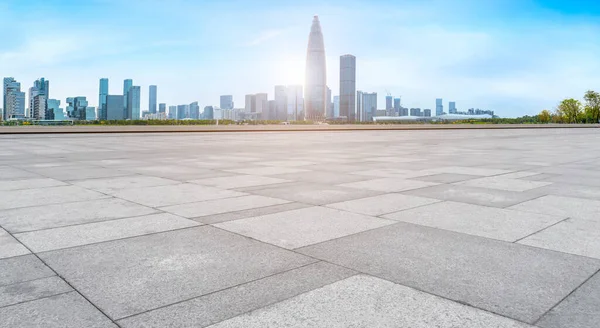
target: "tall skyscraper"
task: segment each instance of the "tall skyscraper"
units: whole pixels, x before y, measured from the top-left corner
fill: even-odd
[[[397,97],[399,98],[394,98],[394,116],[400,116],[401,100],[401,98]]]
[[[356,91],[356,57],[352,55],[344,55],[340,57],[340,85],[339,108],[339,116],[351,122],[356,121],[356,97],[355,99]]]
[[[56,121],[64,120],[64,111],[60,106],[61,101],[60,100],[52,99],[48,99],[47,102],[47,119],[50,120],[58,120]]]
[[[288,119],[290,121],[296,121],[304,119],[304,110],[303,87],[300,85],[291,85],[287,87],[287,103],[288,109],[287,107]]]
[[[168,118],[171,119],[177,119],[177,106],[169,106],[168,114]]]
[[[29,117],[36,118],[36,113],[39,118],[40,108],[42,106],[44,111],[47,106],[46,102],[49,96],[49,82],[43,78],[41,78],[35,81],[34,80],[34,84],[29,90],[29,109],[28,107],[29,112],[27,114]],[[39,95],[45,96],[44,103],[37,102],[38,104],[38,108],[34,108],[35,104],[35,97]]]
[[[224,95],[220,96],[220,108],[223,109],[233,109],[234,107],[233,96],[231,95]]]
[[[207,106],[204,108],[203,115],[204,119],[211,120],[215,119],[214,118],[214,107],[212,106]]]
[[[261,114],[265,113],[268,113],[268,94],[266,93],[259,93],[255,95],[256,109],[255,111],[260,117],[264,116]]]
[[[443,115],[443,100],[442,98],[438,98],[437,100],[436,98],[436,116],[439,116]]]
[[[123,103],[124,95],[107,95],[106,100],[106,120],[124,120],[125,118],[123,107]]]
[[[245,109],[246,113],[252,113],[256,112],[256,95],[246,95],[245,98]]]
[[[356,120],[361,122],[364,121],[363,99],[363,92],[359,90],[359,91],[356,92]],[[343,113],[341,105],[340,106],[340,114],[343,118]]]
[[[377,110],[377,92],[372,93],[368,93],[364,92],[362,95],[362,105],[363,115],[361,115],[362,120],[360,121],[367,122],[372,122]]]
[[[178,105],[177,108],[177,119],[179,120],[187,118],[189,118],[189,106],[187,105]]]
[[[33,101],[33,105],[31,111],[31,117],[37,120],[43,120],[47,119],[47,114],[46,116],[47,108],[47,99],[45,95],[41,94],[38,94],[34,96]]]
[[[198,102],[194,102],[189,105],[189,118],[197,120],[200,119],[200,108],[198,104]]]
[[[318,16],[314,16],[308,41],[305,79],[305,94],[304,98],[305,108],[305,118],[308,120],[319,120],[325,117],[327,105],[326,104],[326,62],[324,40]]]
[[[86,118],[88,103],[86,97],[81,96],[79,97],[70,97],[66,100],[68,105],[67,108],[67,113],[70,118],[77,120],[86,120]]]
[[[86,119],[87,121],[91,121],[96,120],[97,116],[96,109],[95,107],[86,107]]]
[[[21,119],[25,117],[25,93],[21,91],[21,84],[11,77],[7,77],[3,79],[3,119],[8,120],[14,118],[21,118]]]
[[[106,120],[107,118],[107,100],[109,89],[109,82],[108,78],[101,78],[100,80],[99,87],[99,91],[98,114],[98,118],[101,120]]]
[[[449,113],[452,114],[456,114],[457,112],[456,107],[456,103],[454,102],[449,102]]]
[[[394,110],[393,103],[393,98],[391,95],[387,95],[386,98],[386,116],[393,116],[393,108]]]
[[[274,100],[269,100],[267,103],[268,108],[267,115],[263,115],[263,119],[266,120],[276,120],[277,118],[277,110],[276,101]]]
[[[126,118],[132,120],[140,120],[140,108],[141,94],[141,90],[140,86],[131,86],[127,94],[127,113]]]
[[[431,117],[431,109],[424,109],[423,111],[423,115],[421,116],[427,117]]]
[[[333,111],[334,115],[333,116],[334,118],[338,118],[340,115],[340,96],[334,96],[333,99]]]
[[[166,113],[166,109],[167,107],[165,103],[160,103],[159,106],[159,113]]]
[[[332,94],[331,90],[328,86],[327,88],[326,107],[326,118],[333,118],[333,111]]]
[[[128,94],[130,89],[133,85],[133,83],[132,79],[125,79],[124,82],[123,86],[123,90],[124,102],[123,107],[126,113],[128,112],[127,108]]]
[[[288,119],[287,114],[287,87],[282,85],[277,85],[274,89],[275,113],[275,118],[273,119],[284,121]]]
[[[148,110],[150,114],[156,114],[157,110],[157,86],[155,85],[150,85],[149,88],[149,108]]]

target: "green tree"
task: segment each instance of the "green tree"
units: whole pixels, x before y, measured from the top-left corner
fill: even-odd
[[[587,118],[591,120],[591,122],[596,123],[600,123],[600,93],[590,90],[585,93],[584,98],[586,102],[585,107],[585,111]]]
[[[551,120],[552,119],[550,111],[545,109],[546,110],[542,110],[538,116],[539,121],[542,123],[549,123]]]
[[[557,114],[564,118],[567,123],[577,123],[580,118],[583,111],[581,103],[577,100],[571,98],[569,99],[565,99],[558,105],[557,110]]]

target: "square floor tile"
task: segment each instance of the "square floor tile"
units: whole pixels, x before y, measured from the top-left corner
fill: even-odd
[[[530,323],[535,321],[600,268],[600,261],[592,259],[469,235],[404,223],[389,226],[299,249],[298,252],[421,290],[468,304],[496,313]]]
[[[479,178],[479,176],[473,175],[458,174],[446,173],[440,173],[442,174],[437,174],[425,176],[410,178],[412,179],[421,181],[439,183],[444,184],[457,182],[474,179]]]
[[[518,243],[568,253],[597,258],[600,259],[600,220],[595,221],[580,219],[568,219],[522,240]]]
[[[225,328],[242,327],[246,328],[287,327],[309,328],[324,327],[340,328],[351,327],[402,327],[423,328],[436,327],[441,328],[468,327],[525,328],[531,326],[480,310],[370,276],[359,275],[334,283],[287,300],[231,319],[212,326],[210,328]]]
[[[262,167],[246,168],[226,170],[224,171],[229,172],[250,175],[256,175],[267,176],[283,174],[292,173],[305,172],[309,171],[309,170],[292,167],[280,167],[260,166]]]
[[[260,216],[293,210],[303,208],[311,207],[312,205],[300,203],[291,202],[285,204],[269,206],[265,207],[253,208],[245,210],[205,216],[197,218],[192,218],[196,221],[208,224],[220,223],[223,222],[237,220],[247,218]]]
[[[31,254],[22,256],[0,259],[0,286],[8,285],[53,276],[55,275],[53,271],[41,262],[36,256]]]
[[[293,249],[380,227],[394,223],[394,221],[381,219],[322,207],[312,207],[291,211],[221,223],[214,226],[288,249]]]
[[[458,232],[513,242],[565,219],[565,217],[561,217],[504,209],[460,203],[452,202],[443,202],[435,204],[385,215],[385,218]]]
[[[573,328],[590,328],[597,327],[600,320],[600,274],[598,273],[585,283],[566,299],[554,308],[539,321],[535,325],[544,328],[562,328],[566,327]]]
[[[58,204],[23,208],[0,211],[0,225],[12,233],[23,232],[79,224],[136,216],[152,214],[157,212],[157,210],[119,199],[111,198],[105,199],[77,202],[65,204]]]
[[[205,216],[237,211],[283,204],[288,203],[291,201],[256,195],[249,195],[247,196],[236,197],[230,198],[213,200],[165,207],[160,208],[161,210],[188,218],[195,218]]]
[[[249,175],[234,175],[236,176],[221,177],[211,178],[196,180],[189,181],[189,182],[198,184],[202,185],[213,186],[222,189],[229,189],[251,187],[257,186],[277,184],[281,183],[290,182],[287,180],[270,177],[263,176]]]
[[[548,195],[536,199],[512,206],[511,209],[560,216],[600,221],[600,201],[586,199]]]
[[[438,184],[436,183],[426,182],[420,181],[403,179],[393,178],[380,178],[382,179],[377,179],[358,182],[343,184],[339,185],[342,187],[362,189],[369,190],[385,192],[398,192],[410,190],[423,188],[433,186]]]
[[[75,292],[68,293],[19,304],[7,307],[0,308],[0,317],[6,327],[17,328],[33,328],[37,327],[52,328],[117,328],[117,326],[113,323],[80,295]]]
[[[0,287],[0,308],[11,305],[34,300],[68,292],[74,290],[59,277],[53,275],[51,277],[43,278],[9,285]]]
[[[362,198],[381,194],[382,192],[367,190],[359,190],[351,188],[347,188],[322,184],[300,183],[294,183],[277,186],[268,186],[262,189],[255,189],[247,192],[254,194],[276,198],[284,199],[292,201],[315,205],[321,205],[349,200]]]
[[[196,202],[217,199],[244,196],[244,193],[220,189],[206,186],[202,186],[195,184],[188,183],[184,184],[128,189],[113,192],[113,196],[151,207],[158,207]]]
[[[530,181],[517,179],[513,179],[500,177],[487,177],[483,178],[477,179],[454,183],[460,185],[483,188],[496,189],[510,191],[521,192],[529,190],[546,186],[552,184],[551,182]]]
[[[157,177],[149,176],[136,175],[134,176],[128,176],[113,178],[106,178],[75,181],[73,184],[81,187],[98,191],[109,194],[122,189],[139,188],[166,185],[180,184],[182,182]]]
[[[17,234],[15,235],[22,243],[26,245],[34,252],[41,252],[113,240],[178,229],[187,228],[199,225],[197,222],[166,213],[159,213],[159,214],[91,223],[51,229],[41,230]]]
[[[37,179],[13,180],[0,183],[0,191],[18,190],[25,189],[32,189],[49,187],[62,186],[68,185],[65,183],[57,180],[46,178],[39,178]]]
[[[381,195],[325,205],[328,207],[351,212],[373,216],[377,216],[390,213],[435,203],[441,201],[437,200],[419,197],[396,194],[384,194],[386,195]]]
[[[41,253],[41,257],[72,285],[112,318],[118,319],[230,287],[308,264],[313,263],[313,259],[208,226],[168,232],[49,252]]]
[[[438,173],[464,174],[465,175],[488,176],[498,175],[512,173],[512,170],[493,169],[473,167],[450,166],[446,167],[442,167],[433,169],[429,169],[428,171]]]
[[[14,238],[7,232],[4,229],[0,228],[0,259],[28,254],[31,252],[18,241]]]
[[[372,179],[371,177],[355,175],[354,174],[334,172],[322,171],[308,171],[310,172],[305,172],[284,174],[273,176],[275,178],[286,179],[284,180],[311,183],[324,184],[331,185],[336,185],[340,184],[367,180]]]
[[[33,189],[6,191],[0,191],[0,210],[6,209],[55,204],[61,204],[70,202],[83,201],[109,197],[100,193],[75,186],[60,186],[58,187],[53,187]]]

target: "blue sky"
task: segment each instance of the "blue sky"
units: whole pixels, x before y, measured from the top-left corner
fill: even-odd
[[[328,68],[328,83],[334,95],[339,93],[339,56],[348,53],[357,56],[357,89],[379,93],[380,107],[384,107],[385,92],[401,97],[404,107],[435,108],[435,97],[443,97],[447,109],[447,101],[456,101],[459,109],[474,107],[496,110],[502,116],[534,114],[545,108],[554,108],[561,99],[568,97],[580,98],[587,89],[600,89],[600,2],[579,0],[419,0],[284,1],[152,0],[0,0],[0,26],[4,32],[0,44],[0,76],[13,76],[28,88],[35,79],[43,76],[51,81],[51,97],[63,100],[67,97],[85,95],[93,106],[98,102],[98,78],[109,77],[111,94],[122,93],[122,79],[131,78],[142,87],[142,109],[147,108],[147,86],[158,84],[159,102],[175,105],[199,101],[201,105],[217,105],[221,94],[233,94],[236,107],[243,107],[244,94],[268,92],[271,98],[275,84],[302,84],[307,40],[313,14],[319,14],[324,33]]]

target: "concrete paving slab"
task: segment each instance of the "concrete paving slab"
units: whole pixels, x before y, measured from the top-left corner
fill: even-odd
[[[5,258],[23,255],[29,254],[30,252],[29,250],[7,232],[4,229],[0,228],[0,259]]]
[[[600,220],[595,221],[580,219],[569,219],[555,225],[519,241],[520,244],[528,245],[578,255],[592,257],[600,259]]]
[[[188,182],[204,185],[211,186],[222,189],[230,189],[250,187],[268,185],[284,183],[289,182],[289,180],[271,177],[264,176],[250,175],[236,175],[232,176],[192,180]]]
[[[267,176],[283,174],[291,173],[306,172],[310,170],[292,167],[278,167],[262,166],[260,167],[247,168],[224,170],[227,172],[242,174],[251,175],[256,175]]]
[[[0,308],[0,317],[7,327],[16,328],[34,328],[38,327],[51,328],[117,328],[117,326],[113,323],[76,292],[71,292],[11,306]]]
[[[212,200],[202,202],[190,203],[159,208],[164,211],[188,218],[199,218],[199,217],[225,213],[230,212],[246,210],[250,209],[290,203],[291,201],[256,195],[249,195],[247,196],[235,197],[231,198]]]
[[[438,174],[416,177],[410,178],[410,179],[428,182],[432,182],[441,184],[445,184],[475,179],[481,177],[476,175],[455,174],[449,173],[442,173]]]
[[[256,162],[253,164],[257,165],[261,165],[279,167],[299,167],[316,164],[317,163],[311,161],[293,160],[282,160],[278,161],[270,161]]]
[[[213,215],[205,216],[197,218],[192,218],[196,221],[201,222],[207,224],[212,224],[236,220],[247,218],[260,216],[288,211],[303,208],[311,207],[312,205],[300,203],[291,202],[283,204],[265,207],[254,208],[245,210]]]
[[[107,198],[108,196],[100,193],[74,186],[60,186],[58,187],[53,187],[33,189],[6,191],[0,191],[0,210],[16,208],[22,208],[32,206],[36,206],[56,204],[61,204],[69,202],[83,201],[95,199]]]
[[[0,287],[0,308],[7,306],[30,301],[55,295],[72,291],[73,289],[58,276],[53,276],[51,277],[38,279],[9,285]]]
[[[427,170],[430,172],[440,173],[461,174],[467,175],[486,176],[491,176],[512,173],[512,170],[493,169],[476,167],[449,166],[445,167],[441,167]]]
[[[517,204],[542,196],[541,194],[533,191],[527,192],[517,192],[465,186],[450,185],[445,184],[436,186],[406,191],[401,194],[438,199],[441,200],[467,203],[477,205],[505,208]]]
[[[227,288],[315,262],[313,259],[211,227],[205,226],[90,245],[39,254],[41,257],[72,285],[112,318],[118,319]]]
[[[381,219],[322,207],[311,207],[279,213],[216,224],[217,227],[288,249],[293,249],[321,242],[395,223],[394,221]]]
[[[358,275],[326,286],[290,299],[211,326],[211,328],[225,328],[242,327],[246,328],[285,327],[373,327],[452,328],[456,327],[481,328],[493,327],[502,328],[523,328],[532,326],[466,306],[403,286],[373,277]]]
[[[139,216],[131,218],[120,219],[49,229],[16,234],[16,238],[36,253],[90,244],[131,237],[197,226],[201,224],[197,222],[167,213],[161,213],[145,216]]]
[[[193,327],[204,327],[289,298],[349,277],[355,274],[354,271],[323,262],[322,261],[278,274],[215,293],[172,305],[118,321],[123,328],[155,328],[170,327],[174,328]]]
[[[382,194],[382,192],[369,190],[360,190],[352,188],[348,188],[337,186],[333,186],[322,184],[304,183],[300,182],[276,186],[269,186],[260,189],[244,190],[250,193],[270,197],[284,199],[292,201],[315,205],[321,205],[368,197]]]
[[[109,194],[122,189],[140,188],[164,185],[169,185],[180,184],[180,181],[171,180],[158,177],[137,175],[132,176],[126,176],[114,178],[107,178],[83,180],[74,182],[72,184],[85,188]]]
[[[584,198],[589,199],[596,200],[600,201],[600,187],[595,187],[582,185],[578,185],[566,183],[552,183],[554,184],[543,187],[538,190],[541,193],[552,195],[568,197],[577,198]]]
[[[5,181],[2,183],[0,183],[0,191],[5,191],[27,189],[34,189],[47,187],[64,186],[68,184],[54,179],[46,178],[39,178],[37,179],[31,179],[17,180]]]
[[[362,176],[373,177],[390,178],[407,179],[426,176],[435,175],[435,173],[403,169],[393,168],[378,168],[380,169],[357,170],[351,174]]]
[[[534,322],[600,268],[600,261],[592,259],[457,233],[405,223],[398,224],[299,249],[298,252],[427,292],[529,323]]]
[[[124,168],[129,174],[134,173],[150,176],[160,177],[173,180],[182,181],[214,177],[218,176],[219,172],[220,171],[188,166],[178,165],[172,163],[168,164],[164,164],[159,166],[146,166],[130,168]]]
[[[183,184],[140,188],[126,189],[114,192],[113,196],[134,202],[143,205],[153,207],[159,207],[210,200],[226,198],[237,197],[247,195],[244,193],[219,189],[214,187],[202,186],[196,184],[187,183]]]
[[[443,202],[389,214],[382,216],[385,218],[432,227],[452,231],[513,242],[518,240],[566,219],[566,217],[561,217],[482,206],[453,202]]]
[[[455,183],[457,185],[461,185],[473,187],[485,188],[502,190],[509,191],[521,192],[525,191],[550,185],[553,183],[549,182],[531,181],[517,179],[507,178],[498,176],[496,177],[488,177],[459,182]]]
[[[13,257],[4,259],[0,259],[0,286],[9,285],[52,276],[55,275],[53,271],[45,265],[34,255],[25,255],[23,256]]]
[[[27,171],[7,166],[0,166],[0,181],[8,181],[26,179],[31,179],[42,178],[40,175]],[[9,182],[3,182],[4,184]]]
[[[381,179],[376,179],[358,182],[342,184],[340,185],[341,187],[352,188],[385,192],[398,192],[429,187],[437,185],[437,183],[428,182],[404,179],[394,178],[379,178]]]
[[[559,304],[541,319],[536,325],[543,328],[561,328],[565,327],[574,328],[592,328],[597,327],[600,320],[600,273],[598,273],[579,288],[565,300]]]
[[[378,216],[413,208],[440,202],[440,200],[397,194],[385,194],[382,195],[336,203],[325,205],[328,207],[350,212],[372,216]]]
[[[600,201],[577,198],[548,195],[536,199],[512,206],[511,209],[537,213],[548,214],[567,217],[585,219],[596,221],[600,221]]]
[[[63,167],[65,166],[30,169],[33,172],[46,177],[64,181],[88,179],[112,177],[125,176],[130,174],[130,173],[116,169],[109,169],[96,166],[82,165],[72,165],[74,166]]]
[[[108,220],[128,217],[152,214],[157,212],[157,210],[119,199],[111,198],[70,203],[67,205],[59,204],[31,207],[0,211],[0,225],[12,233],[22,232],[53,228],[77,224],[81,224]]]
[[[362,181],[372,179],[371,177],[355,175],[355,174],[333,172],[321,171],[310,171],[306,172],[283,174],[273,176],[273,178],[277,178],[284,179],[290,181],[295,181],[299,182],[312,183],[332,185],[337,185],[347,183]]]

